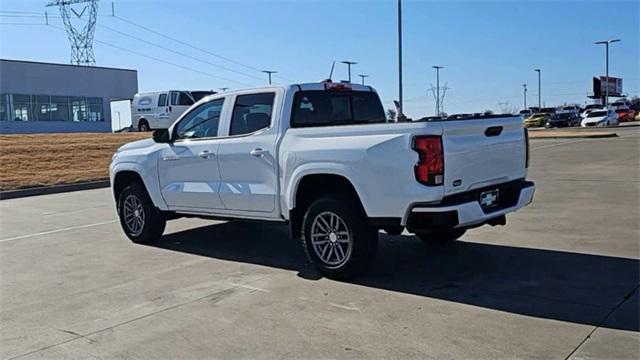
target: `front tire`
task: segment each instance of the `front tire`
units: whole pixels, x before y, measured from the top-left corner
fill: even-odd
[[[442,245],[446,244],[451,243],[456,240],[463,236],[466,231],[465,229],[449,229],[445,230],[437,230],[426,232],[416,232],[415,235],[419,238],[426,243],[431,244],[435,244]]]
[[[368,223],[365,213],[353,203],[328,197],[315,200],[308,208],[303,220],[302,233],[302,244],[309,261],[314,264],[321,273],[330,278],[343,279],[355,276],[362,273],[368,269],[377,251],[378,243],[378,231]]]
[[[145,188],[140,183],[132,183],[123,190],[120,194],[118,202],[118,212],[121,225],[126,235],[132,242],[139,243],[149,243],[159,239],[164,231],[166,224],[166,219],[161,213],[157,211],[150,198]]]

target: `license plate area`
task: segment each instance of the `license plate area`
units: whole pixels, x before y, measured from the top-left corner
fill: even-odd
[[[481,192],[479,198],[479,202],[482,208],[485,209],[490,209],[496,207],[499,203],[499,189],[492,189],[494,190],[489,190]]]

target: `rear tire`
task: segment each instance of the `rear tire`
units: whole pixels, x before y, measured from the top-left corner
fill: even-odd
[[[441,245],[450,243],[458,239],[463,236],[466,231],[465,229],[449,229],[447,230],[437,230],[426,232],[416,232],[415,235],[419,238],[426,243],[431,244],[436,244]]]
[[[141,121],[140,119],[138,126],[138,130],[141,132],[146,132],[150,130],[150,128],[148,123],[146,120],[142,119]]]
[[[120,194],[118,200],[118,213],[121,225],[126,235],[132,242],[139,243],[150,243],[160,238],[164,231],[166,224],[166,219],[154,206],[144,186],[135,182],[126,187]]]
[[[368,269],[377,251],[378,245],[378,234],[377,229],[371,226],[362,210],[351,202],[328,197],[323,197],[313,202],[308,208],[304,217],[302,227],[302,244],[309,261],[323,274],[327,277],[337,279],[344,279],[361,274]]]

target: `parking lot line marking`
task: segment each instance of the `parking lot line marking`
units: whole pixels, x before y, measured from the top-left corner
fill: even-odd
[[[362,312],[361,311],[360,309],[356,307],[352,307],[338,304],[334,303],[329,303],[330,306],[346,310]]]
[[[47,231],[17,236],[4,239],[0,239],[0,242],[5,242],[23,239],[27,238],[56,233],[73,230],[91,227],[107,224],[114,223],[118,221],[117,219],[103,222],[89,224],[70,227],[63,228]]]
[[[532,146],[531,149],[534,150],[549,148],[564,145],[571,144],[579,142],[581,142],[589,140],[598,140],[596,139],[580,139],[576,140],[572,140],[566,141],[550,144],[538,146]]]
[[[259,288],[251,286],[234,283],[228,283],[231,285],[237,287],[239,287],[255,291],[258,291],[267,293],[271,293],[271,291],[266,289]]]

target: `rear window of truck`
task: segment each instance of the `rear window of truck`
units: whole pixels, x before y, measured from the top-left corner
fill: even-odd
[[[291,127],[310,127],[344,125],[379,123],[386,122],[384,110],[376,93],[372,92],[354,91],[300,91],[295,95],[291,123]]]

